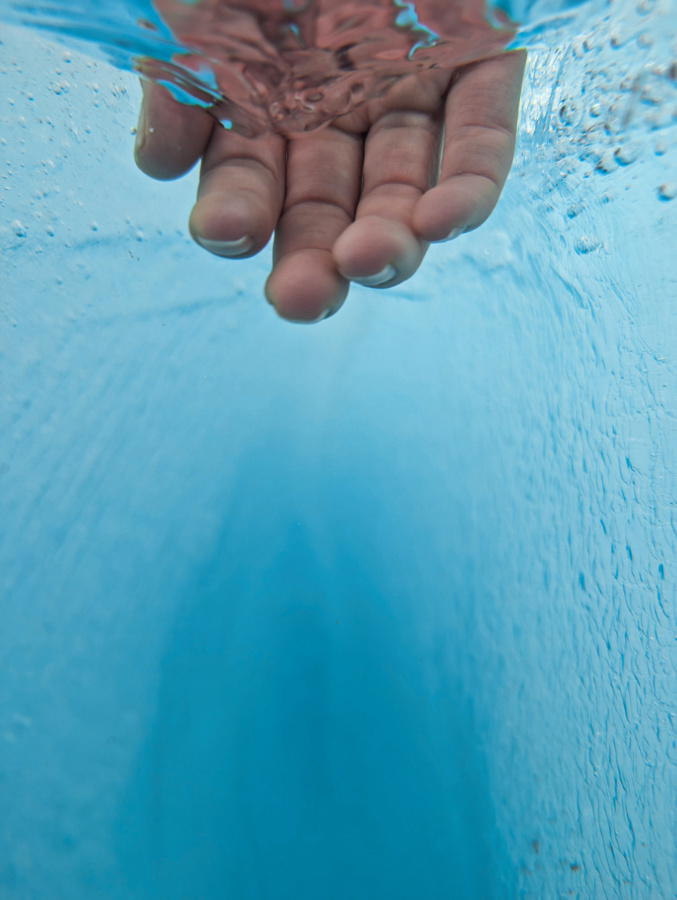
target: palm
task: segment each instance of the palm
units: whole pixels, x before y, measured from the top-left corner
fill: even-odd
[[[385,98],[371,102],[328,127],[288,141],[274,133],[251,140],[220,128],[205,111],[176,104],[163,89],[147,85],[137,162],[146,173],[161,178],[177,177],[203,158],[197,202],[191,214],[190,227],[195,240],[211,252],[230,257],[254,255],[275,235],[273,267],[265,293],[283,318],[312,322],[338,309],[347,296],[350,280],[376,287],[389,287],[408,279],[419,266],[429,243],[475,228],[485,220],[495,205],[511,164],[524,59],[522,53],[510,53],[456,70],[431,69],[402,80]],[[445,134],[440,163],[440,135]]]

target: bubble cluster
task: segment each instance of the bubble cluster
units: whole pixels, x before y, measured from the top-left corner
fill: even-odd
[[[635,168],[652,156],[662,159],[663,179],[655,182],[655,196],[662,201],[673,200],[677,154],[677,41],[677,16],[673,5],[666,0],[612,0],[610,13],[603,11],[595,21],[581,22],[584,32],[572,40],[569,35],[558,45],[554,31],[549,34],[549,47],[538,49],[532,62],[532,72],[535,84],[526,109],[526,129],[541,141],[554,146],[558,179],[567,179],[572,189],[590,177],[608,180],[607,195],[630,188]]]

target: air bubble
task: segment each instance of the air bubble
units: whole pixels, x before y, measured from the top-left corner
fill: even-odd
[[[564,103],[560,108],[559,113],[559,117],[562,123],[567,126],[572,125],[574,122],[576,117],[577,111],[575,104],[571,103]]]
[[[579,59],[583,57],[588,51],[585,41],[580,39],[576,39],[573,44],[572,48],[574,56]]]
[[[610,44],[613,49],[618,49],[624,46],[630,38],[630,35],[628,31],[617,26],[617,27],[612,30],[610,37]]]
[[[640,149],[638,144],[634,142],[627,142],[616,148],[613,155],[619,164],[625,166],[629,165],[637,159],[639,155]]]
[[[605,151],[596,164],[596,170],[604,174],[609,174],[618,168],[618,162],[614,153],[610,151]]]
[[[641,99],[644,104],[653,106],[657,106],[661,104],[662,100],[661,96],[651,87],[647,85],[641,90]]]
[[[655,111],[648,113],[645,117],[646,124],[653,130],[665,129],[670,123],[671,116],[668,110],[664,108],[654,108]]]
[[[638,15],[645,16],[652,12],[655,8],[656,4],[656,0],[639,0],[635,7]]]
[[[677,181],[669,181],[660,185],[657,192],[658,196],[661,201],[669,201],[677,197]]]
[[[580,255],[585,255],[596,250],[601,246],[600,241],[589,235],[583,235],[576,239],[574,246],[574,251]]]

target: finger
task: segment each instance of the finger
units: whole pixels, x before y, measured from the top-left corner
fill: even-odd
[[[422,197],[415,210],[413,220],[416,231],[427,242],[447,240],[476,227],[486,220],[496,204],[510,169],[514,152],[520,93],[526,57],[524,52],[512,52],[463,68],[449,93],[446,106],[446,131],[439,183]]]
[[[142,81],[143,96],[137,129],[135,152],[136,164],[146,175],[161,180],[169,180],[179,177],[191,169],[200,158],[208,142],[215,124],[211,116],[202,108],[188,106],[178,103],[165,88],[150,82]]]
[[[283,212],[276,231],[274,249],[274,267],[266,285],[266,295],[281,316],[294,321],[316,321],[334,312],[341,306],[347,295],[349,284],[337,271],[331,251],[338,237],[353,220],[359,191],[363,150],[362,138],[331,127],[291,140],[288,146],[287,179],[287,193]]]
[[[370,287],[389,287],[410,277],[420,264],[428,246],[414,232],[412,224],[413,211],[425,191],[430,187],[440,125],[439,117],[429,112],[397,110],[384,113],[371,127],[365,145],[364,181],[355,223],[343,233],[335,245],[334,254],[338,268],[347,278]]]
[[[189,227],[194,239],[207,250],[218,255],[231,258],[250,256],[262,249],[268,242],[281,212],[284,198],[286,141],[278,134],[268,134],[258,138],[247,138],[218,126],[214,129],[211,140],[204,154],[197,200],[190,217]]]

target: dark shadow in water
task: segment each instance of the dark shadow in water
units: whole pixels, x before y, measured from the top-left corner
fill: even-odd
[[[272,466],[268,452],[252,455],[240,468],[237,493],[215,552],[185,594],[185,604],[165,654],[156,720],[119,818],[119,848],[130,897],[157,897],[163,900],[438,900],[493,900],[505,895],[487,779],[476,744],[470,702],[453,687],[454,672],[430,680],[430,662],[407,621],[416,610],[395,545],[388,571],[379,571],[375,542],[384,541],[384,504],[356,486],[337,483],[308,514],[309,490],[301,494],[302,472]],[[468,637],[459,636],[458,653]]]

